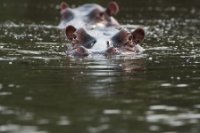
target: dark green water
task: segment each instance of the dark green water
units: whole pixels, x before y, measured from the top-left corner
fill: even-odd
[[[34,0],[0,0],[0,133],[113,133],[200,133],[200,18],[199,0],[143,0],[135,1],[131,0],[119,1],[121,11],[116,18],[126,27],[131,28],[137,25],[141,25],[145,27],[147,32],[147,36],[142,46],[148,50],[142,55],[123,57],[93,57],[84,59],[67,57],[64,53],[64,45],[68,43],[62,36],[59,30],[55,28],[59,21],[59,11],[58,9],[60,1]],[[68,0],[69,5],[78,5],[89,2],[96,2],[106,6],[107,1],[82,1]]]

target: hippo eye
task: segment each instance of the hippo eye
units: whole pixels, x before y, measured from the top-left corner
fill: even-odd
[[[136,44],[140,43],[140,40],[135,40],[135,43],[138,43]]]
[[[132,36],[129,36],[128,39],[130,42],[132,40]]]
[[[74,33],[73,35],[73,39],[74,41],[77,37]]]
[[[100,19],[101,18],[104,16],[104,12],[100,12],[99,15]]]

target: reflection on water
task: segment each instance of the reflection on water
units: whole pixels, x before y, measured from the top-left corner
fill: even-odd
[[[13,5],[13,1],[3,2],[0,8],[5,9],[5,13],[0,20],[0,128],[0,132],[5,133],[47,133],[64,132],[99,133],[103,132],[110,133],[128,133],[132,132],[141,133],[148,133],[152,132],[165,133],[199,133],[200,113],[200,87],[199,83],[200,63],[200,57],[199,36],[200,30],[199,9],[195,8],[200,4],[194,0],[190,1],[184,0],[180,3],[179,1],[155,1],[153,6],[151,0],[135,2],[131,1],[127,1],[126,5],[122,4],[121,14],[118,15],[118,19],[123,23],[123,27],[130,29],[143,25],[148,33],[143,45],[146,50],[143,54],[136,55],[103,57],[105,56],[95,56],[84,58],[66,57],[64,51],[64,45],[69,45],[62,33],[56,27],[59,21],[57,11],[58,2],[50,3],[44,6],[44,2],[38,2],[37,7],[34,1],[30,4],[26,1],[22,1],[21,10],[17,10],[15,14],[8,16],[10,12],[19,8],[19,4]],[[41,12],[38,16],[33,14]],[[7,19],[11,17],[17,20]],[[101,2],[105,5],[108,2]]]
[[[30,132],[37,133],[48,133],[45,131],[37,131],[37,127],[33,126],[23,126],[8,124],[10,125],[1,125],[0,127],[0,131],[3,132],[7,132],[20,133],[18,132],[22,133],[26,133],[28,132],[32,133]]]

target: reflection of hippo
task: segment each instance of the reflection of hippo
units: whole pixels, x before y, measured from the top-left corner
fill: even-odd
[[[103,8],[103,7],[97,4],[87,4],[80,6],[76,8],[69,8],[68,4],[64,2],[62,2],[60,6],[61,10],[61,23],[59,24],[59,28],[63,29],[68,25],[72,25],[78,28],[96,26],[100,27],[115,26],[119,26],[119,24],[112,16],[117,14],[119,10],[118,4],[115,2],[113,1],[108,4],[107,8]]]
[[[97,28],[93,30],[87,30],[87,31],[83,28],[79,28],[77,29],[73,26],[69,25],[71,26],[67,26],[65,31],[67,38],[71,41],[72,45],[71,49],[68,49],[67,54],[73,55],[76,56],[87,56],[90,54],[114,54],[129,53],[133,53],[142,52],[144,49],[139,45],[143,40],[145,36],[145,32],[142,28],[138,28],[132,32],[129,32],[125,30],[119,30],[115,28],[111,27],[103,28]]]

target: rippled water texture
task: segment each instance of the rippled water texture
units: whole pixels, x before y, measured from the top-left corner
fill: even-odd
[[[64,52],[65,48],[64,45],[69,45],[64,37],[62,32],[56,28],[59,21],[59,5],[58,1],[21,0],[17,1],[11,0],[3,0],[0,5],[0,103],[0,133],[7,133],[111,133],[200,133],[200,126],[200,35],[200,21],[199,17],[200,13],[198,0],[147,0],[119,2],[121,11],[117,18],[126,28],[131,29],[139,26],[143,26],[147,33],[143,46],[146,50],[143,54],[127,56],[114,56],[110,57],[98,56],[82,58],[67,57]],[[69,0],[68,3],[74,6],[88,2],[86,1],[75,1]],[[106,5],[106,1],[99,4]]]

